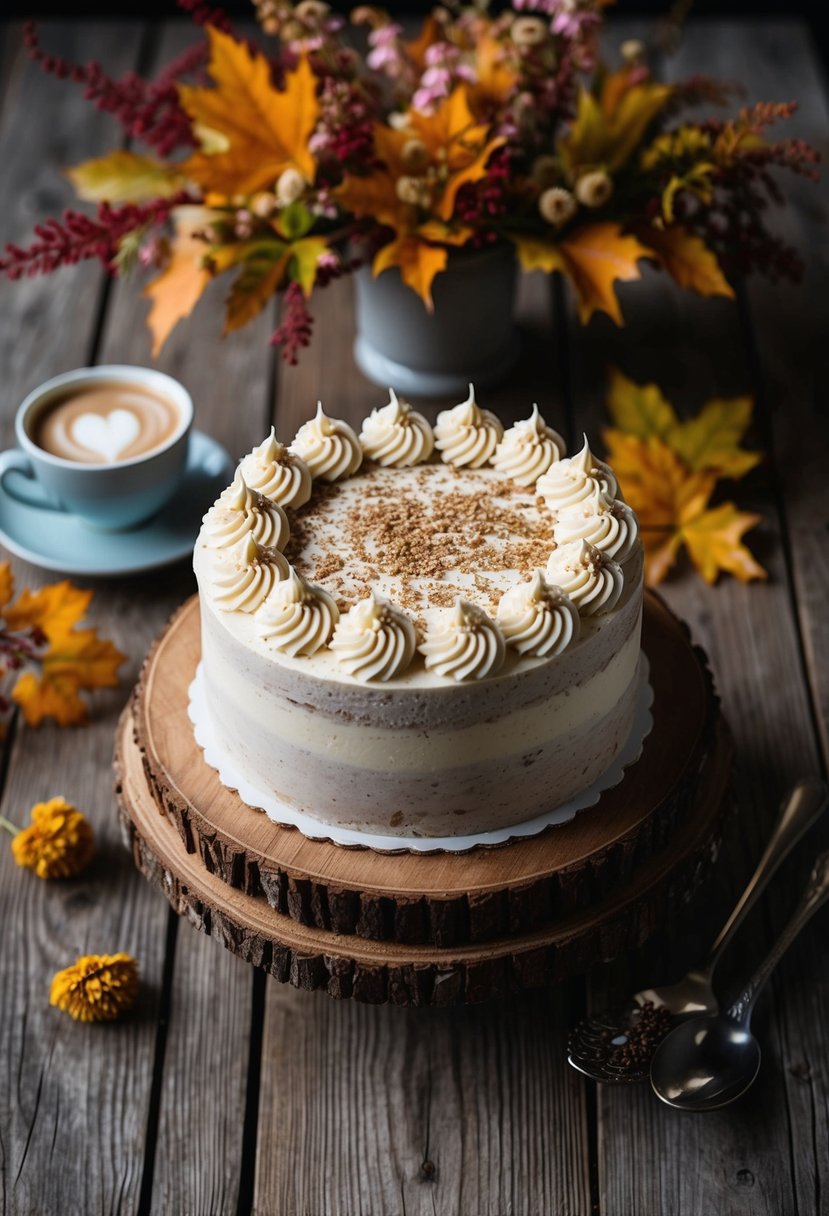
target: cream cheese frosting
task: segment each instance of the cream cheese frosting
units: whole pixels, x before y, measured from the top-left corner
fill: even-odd
[[[536,483],[536,489],[549,507],[556,511],[600,493],[613,500],[617,495],[618,485],[610,467],[593,456],[585,435],[582,450],[571,457],[562,459],[552,464]]]
[[[329,648],[349,674],[362,681],[380,680],[384,682],[397,677],[410,665],[416,649],[416,632],[413,622],[402,612],[372,594],[353,606],[338,622]]]
[[[260,546],[282,550],[290,538],[289,520],[281,506],[249,487],[239,470],[231,486],[226,489],[204,517],[204,535],[209,546],[220,549],[231,548],[249,535]]]
[[[364,420],[359,437],[365,455],[385,467],[410,467],[428,459],[434,448],[435,441],[431,426],[425,417],[412,409],[408,402],[398,398],[393,389],[389,389],[390,399],[387,405],[377,408]]]
[[[291,567],[287,578],[277,584],[256,611],[260,637],[280,651],[292,657],[313,655],[327,643],[339,618],[339,610],[332,596],[322,588],[306,581]]]
[[[259,546],[249,533],[237,546],[233,552],[230,568],[224,567],[218,572],[213,585],[214,598],[220,609],[227,612],[253,613],[262,604],[277,582],[287,578],[289,573],[289,563],[278,550]]]
[[[491,460],[504,433],[499,419],[489,411],[480,408],[475,401],[474,388],[470,383],[468,399],[451,409],[442,411],[438,415],[434,432],[435,442],[444,462],[459,467],[479,468]]]
[[[565,545],[581,540],[586,541],[609,557],[622,564],[628,560],[638,547],[639,529],[637,518],[629,506],[619,500],[613,500],[598,492],[579,502],[563,507],[558,513],[554,529],[554,538],[557,545]]]
[[[588,615],[610,612],[619,600],[624,586],[624,577],[621,566],[584,540],[556,548],[547,563],[546,574],[550,581],[567,594],[582,614]]]
[[[529,418],[517,422],[505,432],[495,451],[492,462],[494,468],[520,485],[525,487],[534,485],[538,479],[554,463],[561,459],[566,448],[562,437],[545,422],[535,403]]]
[[[358,437],[349,424],[341,420],[330,418],[324,411],[320,400],[314,418],[303,424],[299,429],[289,450],[305,462],[313,478],[331,482],[350,476],[358,470],[362,462],[363,455]]]
[[[482,679],[497,672],[503,664],[505,656],[504,638],[496,625],[478,606],[458,597],[454,608],[443,613],[427,630],[426,638],[419,648],[425,659],[426,668],[442,676],[447,676],[457,681]]]
[[[580,633],[580,620],[578,610],[567,594],[560,588],[547,583],[541,571],[536,571],[530,579],[513,587],[503,595],[498,605],[497,622],[508,644],[523,656],[543,658],[560,654],[572,643],[578,640]]]
[[[311,496],[312,482],[311,474],[306,463],[277,440],[273,426],[269,436],[241,460],[240,472],[248,485],[282,507],[298,508],[308,502]]]

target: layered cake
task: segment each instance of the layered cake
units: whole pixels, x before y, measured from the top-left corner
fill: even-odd
[[[230,765],[278,803],[326,825],[391,836],[450,837],[509,827],[567,803],[599,779],[629,742],[641,672],[642,557],[636,516],[622,500],[611,468],[593,456],[587,440],[569,457],[562,439],[536,409],[509,429],[476,402],[472,388],[467,400],[438,414],[435,426],[393,394],[355,430],[319,407],[286,447],[272,434],[241,461],[234,480],[205,517],[193,557],[201,605],[202,690],[213,736]]]

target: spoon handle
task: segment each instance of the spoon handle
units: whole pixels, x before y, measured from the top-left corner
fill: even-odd
[[[740,995],[726,1013],[729,1018],[748,1027],[755,1000],[777,964],[802,929],[829,896],[829,850],[817,858],[802,898],[796,910],[767,955]]]
[[[798,783],[782,806],[776,825],[754,873],[730,916],[718,935],[711,949],[707,963],[701,970],[710,978],[725,949],[777,869],[793,847],[823,812],[829,801],[829,790],[824,782],[811,781]]]

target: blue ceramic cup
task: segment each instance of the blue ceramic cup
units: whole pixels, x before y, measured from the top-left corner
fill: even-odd
[[[71,513],[93,529],[109,531],[125,530],[150,518],[172,497],[184,473],[194,412],[191,396],[179,382],[156,370],[131,365],[106,365],[69,371],[51,379],[29,394],[18,409],[15,426],[18,447],[0,454],[0,485],[5,493],[23,504],[43,510],[45,524],[49,512],[59,511]],[[174,431],[157,447],[131,458],[110,463],[84,463],[45,452],[32,438],[36,422],[54,400],[103,382],[118,382],[159,395],[171,402],[179,416]]]

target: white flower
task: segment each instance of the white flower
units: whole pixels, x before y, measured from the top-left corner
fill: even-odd
[[[613,182],[607,171],[599,169],[586,172],[577,179],[575,186],[575,196],[581,204],[589,208],[598,208],[604,205],[610,198],[613,192]]]
[[[562,226],[574,215],[577,209],[577,204],[573,195],[569,190],[559,187],[551,187],[542,193],[538,201],[538,209],[543,219],[548,223],[556,227]]]

